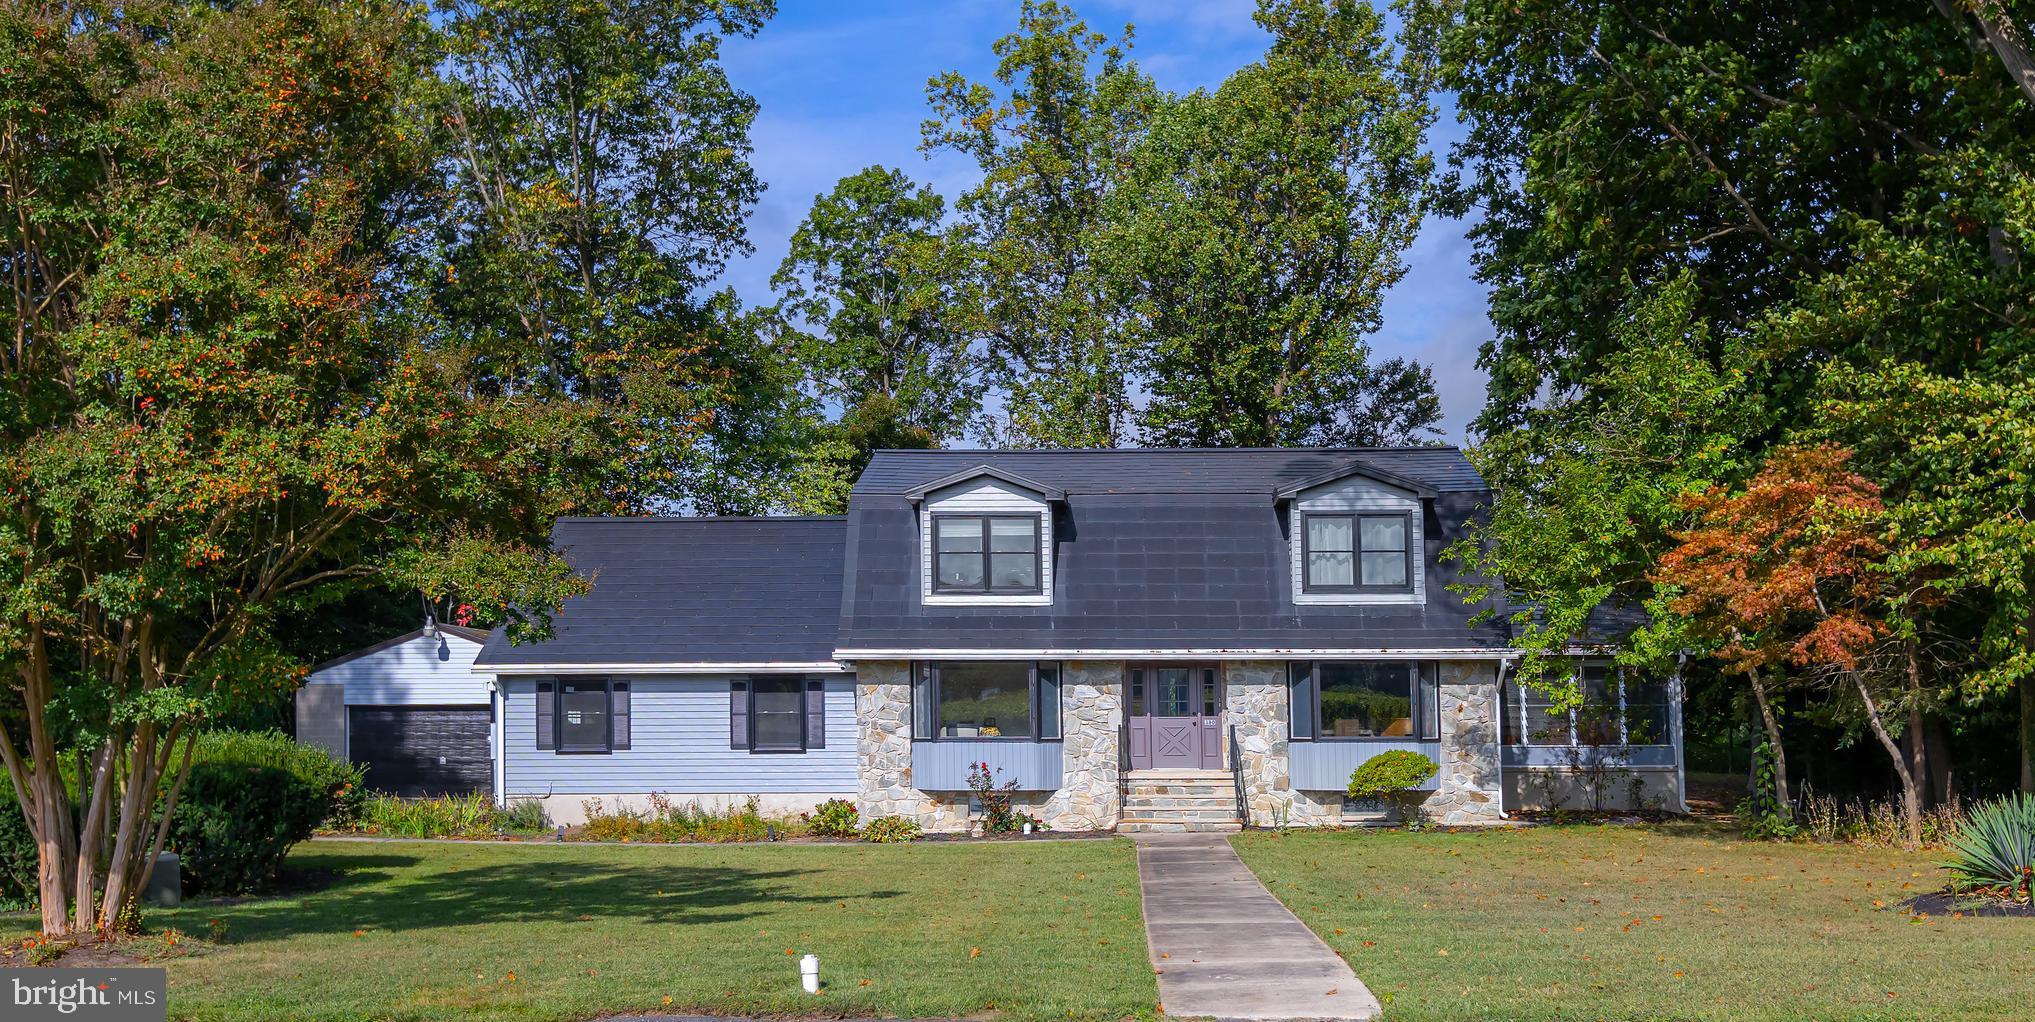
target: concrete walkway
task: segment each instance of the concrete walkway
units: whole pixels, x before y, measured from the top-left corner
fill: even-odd
[[[1381,1006],[1347,964],[1292,914],[1251,874],[1221,834],[1136,834],[1145,921],[1164,1011],[1168,1016],[1258,1020],[1315,1019],[1373,1019]]]

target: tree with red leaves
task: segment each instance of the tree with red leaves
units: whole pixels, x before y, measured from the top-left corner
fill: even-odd
[[[1794,669],[1856,692],[1865,724],[1891,758],[1902,787],[1908,842],[1920,842],[1920,773],[1906,761],[1885,717],[1897,702],[1916,712],[1922,697],[1919,632],[1922,614],[1933,605],[1925,588],[1889,567],[1893,544],[1879,487],[1848,467],[1851,451],[1833,446],[1776,448],[1753,478],[1739,489],[1714,488],[1687,501],[1697,521],[1660,560],[1655,581],[1678,592],[1671,607],[1688,619],[1692,634],[1711,642],[1729,670],[1749,677],[1775,750],[1780,742],[1761,672]],[[1784,769],[1776,779],[1783,806],[1787,799]]]

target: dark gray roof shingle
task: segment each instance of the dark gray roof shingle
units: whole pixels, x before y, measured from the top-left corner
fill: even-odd
[[[554,637],[541,643],[513,647],[498,630],[476,660],[483,667],[562,663],[572,664],[789,662],[814,663],[831,659],[841,603],[845,525],[842,517],[778,518],[566,518],[555,524],[553,542],[577,570],[595,575],[591,593],[570,601],[554,622]]]

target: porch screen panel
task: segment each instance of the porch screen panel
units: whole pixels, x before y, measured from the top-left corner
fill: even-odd
[[[1313,685],[1313,664],[1306,662],[1294,662],[1289,665],[1289,737],[1296,740],[1309,740],[1315,737],[1315,714],[1316,704]]]

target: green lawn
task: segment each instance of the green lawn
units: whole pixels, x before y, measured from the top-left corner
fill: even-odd
[[[311,842],[291,856],[293,868],[342,872],[333,887],[300,896],[152,911],[147,923],[203,937],[215,917],[224,923],[225,940],[168,960],[172,1019],[572,1019],[613,1012],[672,1011],[1112,1019],[1153,1014],[1158,995],[1143,936],[1133,848],[1126,841],[1036,841],[970,844],[665,847]],[[826,986],[817,999],[799,992],[797,956],[818,953]]]
[[[1905,897],[1942,887],[1933,856],[1839,847],[1746,843],[1713,826],[1678,824],[1660,828],[1570,827],[1467,834],[1364,832],[1238,835],[1234,846],[1273,892],[1344,957],[1383,1001],[1388,1022],[1483,1019],[1747,1020],[2026,1019],[2035,998],[2035,919],[1912,917],[1898,907]]]

